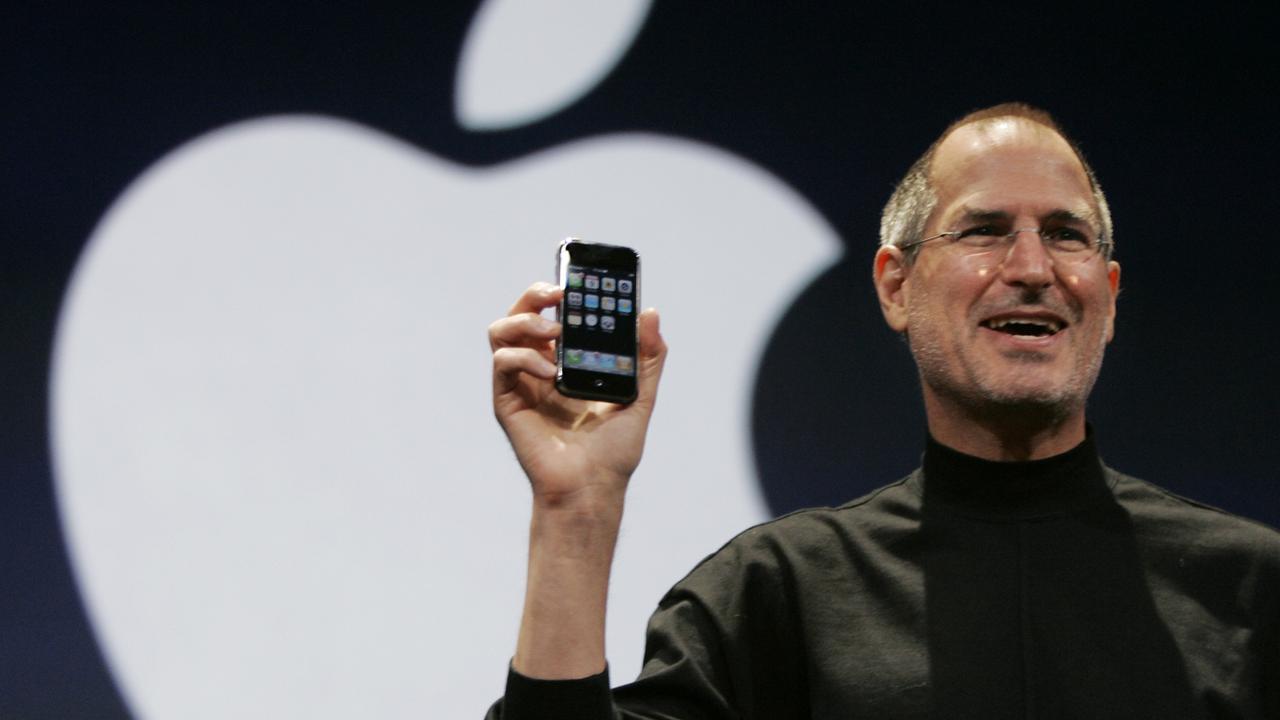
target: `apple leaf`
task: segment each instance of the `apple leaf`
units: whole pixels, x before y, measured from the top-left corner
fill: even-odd
[[[480,6],[468,31],[459,60],[455,86],[455,113],[460,125],[469,130],[488,131],[508,129],[534,123],[568,106],[594,88],[619,62],[633,42],[647,16],[652,0],[489,0]]]

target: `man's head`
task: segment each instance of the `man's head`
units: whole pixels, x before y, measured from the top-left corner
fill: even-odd
[[[1050,114],[1043,110],[1021,103],[1004,103],[992,107],[974,111],[952,123],[911,167],[898,184],[882,212],[880,231],[880,246],[900,246],[923,237],[925,225],[937,204],[937,194],[929,175],[939,146],[957,129],[965,125],[989,126],[1000,120],[1019,118],[1041,126],[1058,134],[1069,144],[1084,170],[1100,216],[1101,232],[1107,244],[1108,258],[1113,246],[1113,230],[1109,205],[1093,170],[1076,144],[1064,132]],[[906,251],[908,261],[916,254],[916,247]]]
[[[885,318],[892,328],[905,334],[919,367],[931,428],[942,422],[1037,418],[1053,424],[1077,420],[1082,431],[1084,404],[1100,368],[1104,347],[1112,336],[1120,267],[1109,259],[1108,247],[1075,255],[1042,242],[1042,231],[1089,238],[1088,243],[1110,238],[1110,218],[1100,189],[1079,153],[1046,114],[1017,104],[977,112],[952,125],[913,167],[886,207],[881,246],[875,265],[876,284]],[[967,242],[975,233],[1004,238],[990,248],[976,248]]]

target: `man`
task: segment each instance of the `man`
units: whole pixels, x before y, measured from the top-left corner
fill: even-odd
[[[802,511],[748,530],[703,562],[667,594],[651,620],[644,669],[636,683],[609,691],[604,648],[605,597],[627,481],[639,461],[666,351],[653,310],[640,315],[640,398],[628,408],[572,401],[554,393],[551,345],[560,328],[537,313],[559,301],[560,289],[536,284],[489,330],[494,353],[494,410],[533,486],[528,592],[505,700],[490,710],[490,718],[634,718],[1023,717],[1280,717],[1280,535],[1268,528],[1192,503],[1102,466],[1085,420],[1085,405],[1113,331],[1121,267],[1111,258],[1111,220],[1104,196],[1082,156],[1046,113],[1011,103],[971,114],[949,127],[904,178],[885,210],[873,277],[886,323],[906,338],[919,369],[930,438],[919,471],[841,508]]]

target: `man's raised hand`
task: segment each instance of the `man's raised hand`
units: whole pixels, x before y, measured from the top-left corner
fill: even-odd
[[[493,356],[493,400],[495,413],[532,485],[535,503],[551,506],[621,502],[626,484],[640,459],[667,348],[660,336],[658,312],[649,308],[638,316],[639,354],[637,365],[637,399],[628,406],[563,397],[554,387],[555,369],[554,341],[561,331],[560,325],[539,315],[543,309],[554,306],[561,300],[562,288],[546,283],[536,283],[524,292],[506,315],[489,326],[489,338]]]

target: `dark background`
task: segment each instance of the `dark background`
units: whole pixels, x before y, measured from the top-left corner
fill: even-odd
[[[181,143],[228,122],[275,113],[321,113],[354,119],[460,162],[487,165],[581,136],[641,129],[688,137],[730,149],[781,176],[815,204],[848,243],[851,255],[812,285],[782,322],[761,369],[753,415],[758,466],[774,511],[846,499],[905,473],[917,463],[924,423],[907,351],[880,324],[868,276],[880,208],[898,176],[948,122],[971,109],[1015,98],[1044,106],[1076,137],[1098,172],[1113,207],[1123,279],[1118,330],[1089,413],[1109,464],[1200,500],[1280,525],[1274,331],[1277,179],[1275,17],[1226,5],[1130,10],[1117,3],[1099,15],[1079,9],[909,4],[784,4],[660,1],[621,66],[579,104],[532,127],[478,135],[457,128],[452,113],[454,67],[475,3],[439,2],[383,6],[257,4],[238,8],[83,3],[70,10],[6,10],[0,22],[4,108],[0,118],[0,238],[0,349],[3,420],[0,446],[0,718],[113,718],[126,716],[83,615],[61,539],[50,474],[47,397],[50,349],[63,291],[84,243],[107,207],[142,170]]]

